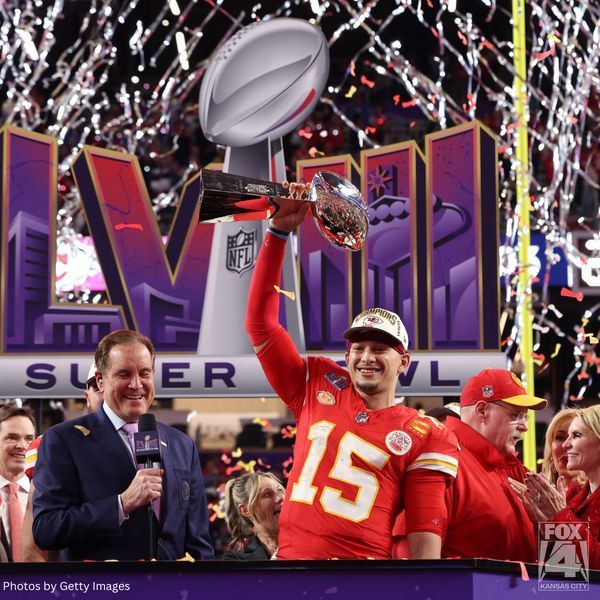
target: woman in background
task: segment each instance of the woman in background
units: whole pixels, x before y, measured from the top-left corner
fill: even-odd
[[[565,494],[550,483],[544,476],[531,472],[527,474],[524,486],[512,486],[523,501],[533,522],[538,523],[545,521],[579,523],[589,522],[589,568],[600,569],[600,405],[594,405],[578,411],[570,424],[567,438],[562,445],[567,457],[566,468],[570,471],[583,471],[587,477],[587,482],[583,485],[572,483]]]
[[[270,560],[276,552],[278,543],[279,519],[285,493],[285,488],[278,478],[269,473],[258,472],[245,474],[229,481],[226,486],[225,495],[225,516],[231,539],[228,551],[223,555],[223,560]]]
[[[567,486],[576,481],[582,484],[586,481],[583,473],[579,471],[571,471],[567,469],[567,453],[563,448],[563,444],[566,440],[568,436],[568,430],[571,423],[576,416],[578,411],[575,409],[565,409],[558,412],[550,422],[546,431],[544,453],[541,471],[546,477],[550,483],[556,485],[561,478],[560,484],[566,489]]]

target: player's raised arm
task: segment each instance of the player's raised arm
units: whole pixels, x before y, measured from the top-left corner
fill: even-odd
[[[281,284],[281,275],[286,243],[290,232],[298,226],[303,220],[309,207],[306,203],[298,203],[298,210],[281,217],[272,219],[264,240],[253,272],[248,301],[246,319],[246,329],[266,375],[275,391],[287,402],[290,395],[298,395],[298,383],[305,381],[306,365],[290,337],[278,321],[280,294],[275,288]],[[291,183],[290,190],[291,194],[301,195],[306,190],[306,186]]]

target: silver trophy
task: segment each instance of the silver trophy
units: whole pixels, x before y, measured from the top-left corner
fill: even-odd
[[[299,202],[308,203],[317,228],[328,241],[338,247],[355,251],[361,249],[366,239],[368,231],[368,211],[361,193],[355,186],[338,174],[328,171],[320,171],[314,176],[308,198],[297,198],[289,197],[289,189],[278,183],[249,178],[244,176],[212,170],[204,169],[201,174],[201,183],[199,223],[213,223],[258,220],[270,218],[276,215],[284,215],[295,211]]]

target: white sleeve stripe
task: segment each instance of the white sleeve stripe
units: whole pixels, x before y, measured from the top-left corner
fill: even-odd
[[[444,473],[456,478],[457,472],[457,468],[452,466],[446,466],[441,464],[419,463],[414,463],[407,468],[407,472],[413,470],[420,469],[424,469],[436,471]]]
[[[440,453],[423,453],[416,458],[414,462],[417,462],[422,460],[426,460],[441,461],[452,464],[458,467],[458,459],[452,456]]]

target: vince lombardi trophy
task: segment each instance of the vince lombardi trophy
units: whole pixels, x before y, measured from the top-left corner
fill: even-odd
[[[320,97],[329,75],[329,52],[326,39],[321,30],[307,21],[289,18],[279,18],[250,24],[232,36],[216,51],[203,77],[199,100],[200,124],[208,140],[227,146],[223,171],[280,183],[286,178],[282,136],[292,131],[310,114]],[[252,269],[266,229],[266,221],[245,221],[216,224],[213,238],[198,349],[198,354],[205,356],[234,356],[254,353],[245,333],[244,322]],[[302,317],[299,302],[285,302],[285,326],[301,352],[305,349]],[[300,294],[291,243],[287,244],[283,271],[283,288]]]

